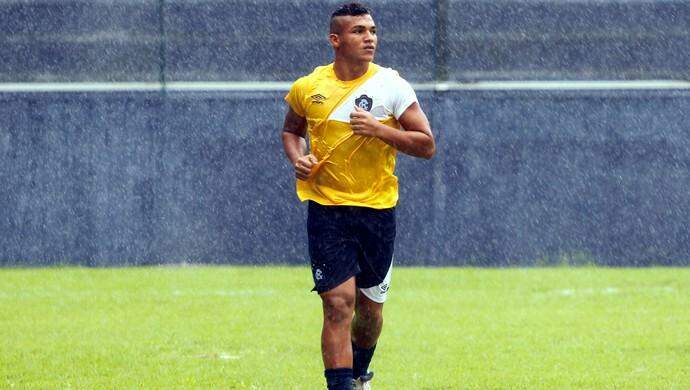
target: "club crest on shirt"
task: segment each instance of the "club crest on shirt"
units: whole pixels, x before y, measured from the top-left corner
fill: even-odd
[[[367,111],[370,111],[373,105],[373,99],[364,94],[359,97],[355,99],[355,105],[358,107]]]

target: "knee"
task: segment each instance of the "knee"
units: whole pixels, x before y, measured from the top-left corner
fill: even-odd
[[[358,322],[364,325],[371,327],[380,327],[383,323],[383,312],[376,310],[357,310],[356,316]]]
[[[354,309],[354,297],[350,297],[346,295],[335,295],[333,296],[326,296],[322,297],[323,301],[324,315],[326,321],[333,323],[349,323],[351,321]]]
[[[357,321],[366,324],[375,325],[383,323],[383,304],[373,302],[367,299],[359,298],[356,307],[356,313]]]

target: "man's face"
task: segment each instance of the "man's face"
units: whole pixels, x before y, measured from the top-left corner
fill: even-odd
[[[367,14],[356,16],[338,16],[336,22],[338,27],[335,32],[330,34],[330,40],[333,46],[339,54],[346,58],[357,61],[373,61],[377,43],[376,26],[371,16]]]

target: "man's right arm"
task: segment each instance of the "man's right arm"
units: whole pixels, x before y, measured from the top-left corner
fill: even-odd
[[[282,133],[282,138],[285,154],[294,167],[296,177],[301,180],[306,180],[309,176],[313,166],[318,163],[316,157],[310,154],[306,154],[307,150],[306,144],[307,120],[300,116],[290,107],[286,115]]]

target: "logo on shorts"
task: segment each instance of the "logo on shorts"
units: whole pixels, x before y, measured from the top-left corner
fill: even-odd
[[[367,111],[370,111],[373,105],[373,99],[364,94],[355,99],[355,105],[360,108]]]
[[[314,274],[314,278],[317,280],[322,280],[324,276],[323,277],[323,273],[320,269],[316,269]]]
[[[389,290],[390,286],[389,284],[385,283],[384,283],[380,285],[379,286],[380,291],[382,294],[387,292]]]

